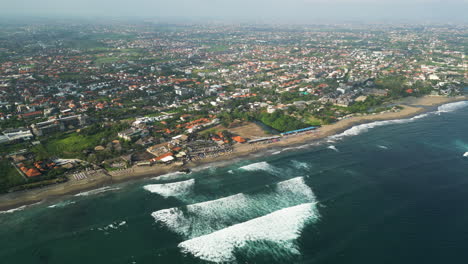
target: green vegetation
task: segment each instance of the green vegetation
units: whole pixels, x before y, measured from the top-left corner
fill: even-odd
[[[323,123],[323,121],[313,116],[309,116],[305,119],[307,120],[304,122],[311,126],[321,126]]]
[[[10,188],[25,183],[25,180],[8,160],[0,160],[0,192],[4,192],[8,190]]]
[[[38,145],[31,148],[31,151],[36,154],[36,159],[40,160],[53,157],[70,158],[76,158],[87,159],[87,151],[92,151],[97,145],[104,145],[116,138],[118,132],[128,127],[129,124],[121,123],[111,127],[101,127],[98,125],[93,125],[79,132],[75,132],[68,134],[53,136],[44,141],[42,145]]]
[[[266,125],[271,127],[281,132],[283,132],[304,128],[309,126],[305,123],[291,116],[285,114],[281,111],[276,111],[275,113],[271,114],[269,114],[265,112],[263,112],[257,115],[257,119]]]
[[[384,97],[378,96],[370,96],[363,102],[356,102],[351,105],[347,108],[345,109],[352,113],[366,113],[373,108],[374,108],[381,105],[384,101]]]

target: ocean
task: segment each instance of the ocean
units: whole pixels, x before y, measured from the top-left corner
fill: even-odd
[[[468,101],[443,105],[433,112],[408,119],[376,122],[354,127],[340,134],[315,143],[283,149],[276,149],[228,164],[204,167],[187,174],[177,173],[107,187],[64,198],[60,201],[47,202],[0,213],[0,263],[32,263],[285,263],[465,263],[468,258],[468,157],[463,156],[468,150]]]

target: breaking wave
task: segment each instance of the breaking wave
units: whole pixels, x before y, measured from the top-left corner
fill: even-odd
[[[266,186],[264,192],[257,192],[253,194],[246,194],[242,193],[233,195],[219,199],[194,204],[183,207],[179,207],[160,210],[152,213],[156,221],[164,225],[172,231],[187,239],[211,233],[237,223],[246,221],[275,211],[283,208],[305,203],[315,203],[316,199],[311,189],[305,183],[303,177],[298,177],[286,181],[280,182],[272,186]]]
[[[468,152],[465,152],[463,155],[463,157],[468,157]]]
[[[41,204],[42,202],[43,201],[39,201],[39,202],[27,205],[25,205],[15,208],[3,211],[0,211],[0,214],[8,214],[13,213],[19,211],[21,211],[29,207],[31,207],[35,205]]]
[[[452,112],[457,110],[468,106],[468,101],[463,101],[459,102],[450,103],[439,106],[437,112],[431,112],[418,115],[411,118],[380,121],[377,121],[370,123],[358,125],[346,130],[343,133],[328,137],[328,140],[333,140],[340,139],[346,136],[355,136],[366,132],[370,129],[377,127],[394,124],[400,124],[409,123],[419,119],[424,118],[432,114],[439,113],[445,113]]]
[[[378,148],[387,150],[389,148],[387,146],[381,145],[377,145]]]
[[[370,123],[358,125],[352,127],[344,131],[343,133],[335,135],[329,137],[330,139],[335,140],[340,139],[347,136],[355,136],[366,132],[370,129],[377,127],[394,124],[402,124],[409,123],[422,118],[426,117],[431,113],[426,113],[407,119],[386,120],[384,121],[377,121]]]
[[[462,102],[447,103],[449,104],[442,105],[438,107],[438,113],[444,113],[453,112],[457,110],[468,106],[468,101],[460,101]]]
[[[327,148],[333,150],[337,152],[339,152],[339,151],[335,146],[331,145],[332,146],[328,146]]]
[[[169,173],[162,175],[151,178],[151,179],[164,180],[175,180],[179,178],[181,178],[179,177],[187,174],[183,172],[171,172],[173,173]]]
[[[239,168],[240,169],[247,171],[262,171],[269,172],[273,174],[277,174],[278,173],[278,169],[268,163],[264,161],[262,162],[260,162],[247,165]]]
[[[183,242],[178,245],[182,252],[189,253],[203,260],[219,263],[236,261],[234,251],[239,248],[246,246],[249,242],[260,241],[266,241],[277,244],[293,254],[300,255],[299,251],[295,242],[304,226],[310,221],[316,221],[319,217],[317,210],[316,205],[312,203],[307,203],[282,209],[267,215],[228,227],[210,234],[191,239]]]
[[[62,208],[67,206],[68,205],[77,203],[74,201],[62,201],[64,202],[60,202],[56,204],[48,206],[48,208]]]
[[[23,206],[22,206],[8,210],[4,211],[0,211],[0,214],[7,214],[12,213],[18,211],[24,210],[27,206],[25,205]]]
[[[144,186],[143,188],[148,191],[154,193],[156,193],[166,198],[173,196],[178,196],[186,194],[192,191],[195,183],[195,179],[189,179],[189,180],[171,183],[161,184],[153,184]]]
[[[79,193],[74,196],[86,196],[93,195],[106,192],[111,191],[119,190],[121,188],[117,187],[113,187],[108,186],[88,191]]]

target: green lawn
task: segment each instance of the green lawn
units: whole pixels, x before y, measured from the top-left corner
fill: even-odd
[[[102,57],[95,60],[94,63],[99,65],[104,64],[109,64],[114,63],[120,60],[119,58],[114,56],[115,57]]]
[[[24,179],[18,172],[10,163],[8,160],[1,160],[0,163],[0,192],[3,192],[10,188],[14,186],[23,184],[26,182]]]
[[[96,146],[101,144],[101,140],[109,136],[109,132],[101,132],[93,135],[86,135],[75,133],[70,134],[63,138],[59,138],[51,139],[47,140],[44,144],[33,147],[32,150],[37,156],[36,160],[37,159],[47,158],[55,156],[63,158],[73,158],[84,157],[82,151],[88,149],[92,149]]]

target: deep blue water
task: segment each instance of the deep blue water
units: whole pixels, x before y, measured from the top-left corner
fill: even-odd
[[[0,214],[0,258],[2,263],[210,263],[205,260],[230,261],[235,260],[240,263],[466,263],[468,258],[468,158],[462,155],[468,151],[468,107],[458,108],[459,104],[441,107],[441,113],[433,113],[410,120],[363,125],[322,143],[284,151],[272,150],[261,157],[244,160],[222,167],[211,167],[186,175],[174,174],[152,179],[114,186],[118,188],[95,194],[67,197],[62,202],[44,203],[13,212]]]

